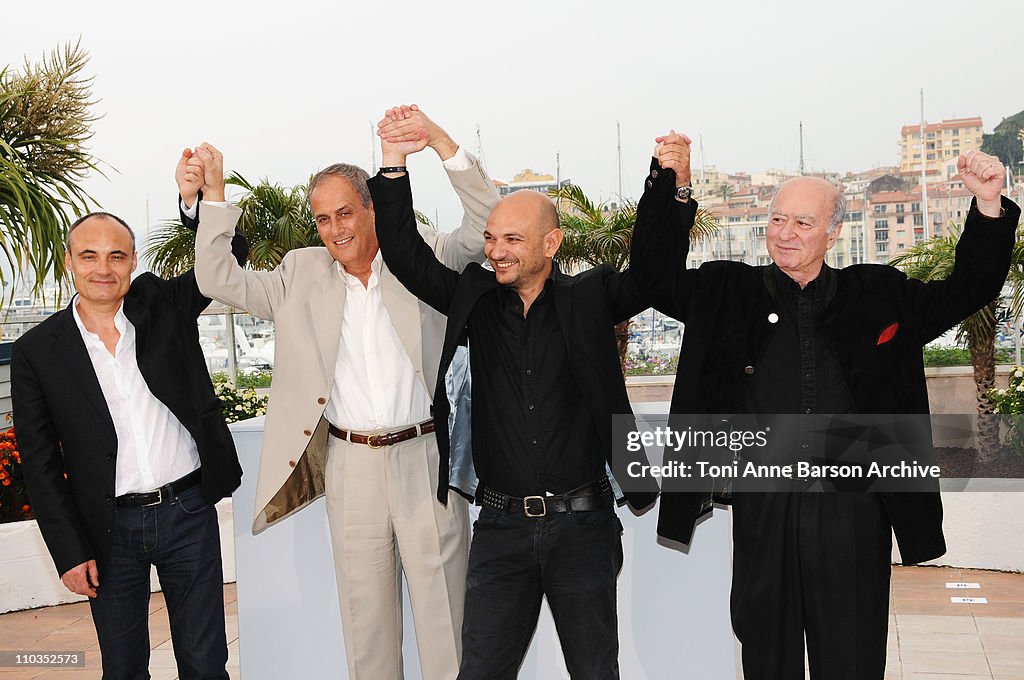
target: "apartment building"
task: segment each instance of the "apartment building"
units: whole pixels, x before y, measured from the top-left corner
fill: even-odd
[[[956,158],[969,150],[982,148],[983,124],[980,117],[943,120],[939,123],[926,124],[924,131],[924,161],[926,165],[926,176],[941,180],[947,180],[956,174]],[[899,149],[900,173],[904,175],[921,175],[922,145],[920,125],[904,125],[901,130],[901,138],[898,143]]]

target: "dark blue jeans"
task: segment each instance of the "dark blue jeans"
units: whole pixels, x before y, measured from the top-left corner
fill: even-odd
[[[616,595],[616,580],[622,565],[621,525],[612,508],[583,512],[553,513],[538,519],[506,514],[484,507],[475,525],[469,560],[463,629],[463,657],[458,680],[500,680],[516,678],[534,632],[543,596],[547,597],[570,676],[575,680],[619,679]]]
[[[202,498],[197,485],[168,502],[148,507],[120,507],[116,509],[112,533],[112,552],[109,562],[100,568],[97,595],[90,603],[102,657],[103,680],[148,680],[150,649],[148,620],[149,614],[151,564],[155,564],[166,602],[174,651],[180,680],[228,680],[221,551],[216,510]]]

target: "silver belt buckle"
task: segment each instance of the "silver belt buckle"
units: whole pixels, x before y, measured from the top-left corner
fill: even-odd
[[[163,502],[162,491],[162,487],[156,490],[158,497],[156,501],[149,503],[142,504],[140,507],[147,507],[157,505]]]
[[[523,506],[524,512],[527,517],[542,517],[546,516],[546,502],[544,496],[528,496],[523,498]],[[540,513],[531,512],[531,501],[540,501]]]

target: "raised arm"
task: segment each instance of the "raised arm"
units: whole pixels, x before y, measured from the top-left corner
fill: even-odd
[[[191,149],[185,149],[177,164],[175,178],[179,188],[179,211],[183,226],[195,232],[198,226],[198,210],[197,201],[203,197],[200,188],[203,184],[203,168],[198,159],[193,160],[193,153]],[[154,275],[152,280],[168,297],[172,303],[187,314],[197,317],[209,306],[211,299],[203,294],[198,286],[193,268],[179,276],[163,279]],[[231,241],[231,249],[233,257],[243,267],[248,257],[248,241],[239,229],[235,229]],[[185,213],[187,206],[191,206],[191,216]]]
[[[375,223],[379,246],[386,264],[406,289],[418,298],[443,314],[447,314],[460,274],[442,264],[417,230],[408,173],[403,173],[396,177],[378,175],[369,179],[367,183],[371,193],[375,212]]]
[[[185,148],[176,168],[175,178],[179,188],[179,215],[181,223],[193,232],[197,231],[199,222],[198,203],[202,201],[204,197],[201,189],[205,181],[205,168],[202,162],[195,154],[192,149]],[[248,240],[237,226],[231,244],[232,253],[239,265],[244,267],[248,257]]]
[[[614,322],[619,323],[635,316],[650,307],[645,299],[641,294],[635,279],[630,269],[620,272],[616,272],[608,265],[601,265],[606,301],[612,312]]]
[[[1008,275],[1016,231],[1021,213],[1020,207],[1000,194],[1006,177],[1004,167],[998,158],[973,150],[958,158],[958,172],[965,186],[975,197],[967,217],[963,232],[957,244],[953,270],[946,279],[926,283],[914,280],[906,281],[919,342],[925,344],[997,298]]]
[[[421,228],[421,233],[440,261],[450,268],[461,272],[470,262],[481,262],[484,258],[484,241],[483,234],[489,214],[499,199],[493,183],[478,160],[455,143],[447,132],[426,116],[414,103],[413,105],[390,108],[378,125],[378,132],[384,143],[407,144],[410,154],[428,146],[437,153],[462,204],[464,215],[460,226],[452,232],[441,232]]]
[[[197,148],[189,163],[202,168],[204,200],[200,204],[200,217],[196,234],[195,275],[199,288],[203,294],[230,306],[239,308],[261,318],[273,319],[275,310],[285,298],[287,259],[271,272],[246,271],[236,257],[234,242],[237,223],[241,215],[239,208],[226,204],[223,174],[223,157],[217,149],[205,143]]]
[[[631,244],[630,271],[640,293],[648,305],[685,323],[687,300],[693,291],[695,271],[686,269],[690,234],[697,212],[697,203],[691,198],[683,202],[676,198],[676,186],[687,186],[690,181],[689,158],[689,141],[685,136],[674,134],[661,138],[645,184],[645,190],[639,202]]]

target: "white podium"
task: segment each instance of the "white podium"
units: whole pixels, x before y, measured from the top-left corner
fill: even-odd
[[[325,503],[322,498],[295,515],[253,537],[251,527],[263,418],[231,425],[244,473],[242,484],[233,497],[240,668],[243,680],[279,680],[284,677],[311,680],[348,679]],[[621,677],[631,680],[662,680],[684,678],[727,680],[736,677],[735,644],[729,620],[730,540],[728,513],[720,511],[699,526],[689,555],[656,543],[656,509],[637,518],[626,508],[617,510],[623,526],[624,565],[618,583]],[[545,606],[520,678],[532,680],[568,679],[550,612]],[[409,598],[405,597],[404,659],[406,680],[421,679]],[[638,413],[667,413],[667,403],[637,404]]]

